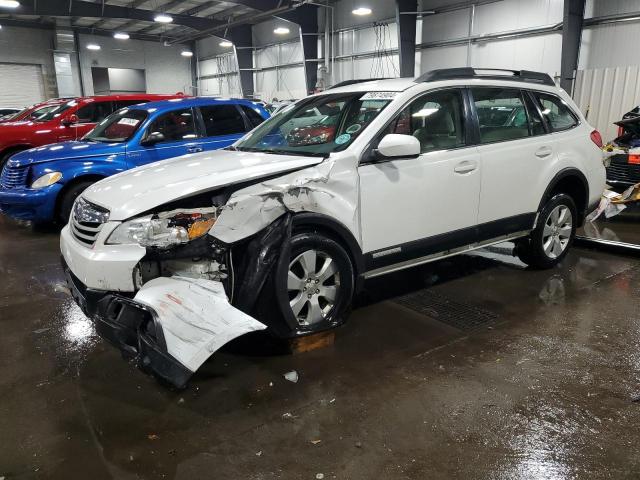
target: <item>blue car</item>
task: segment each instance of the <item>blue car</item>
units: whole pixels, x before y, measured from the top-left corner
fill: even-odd
[[[67,222],[74,200],[87,187],[103,178],[141,165],[187,154],[223,148],[233,143],[268,117],[268,112],[259,104],[246,100],[236,99],[181,98],[126,107],[108,116],[80,141],[71,141],[35,148],[18,153],[9,159],[0,176],[0,211],[10,217],[37,222]]]

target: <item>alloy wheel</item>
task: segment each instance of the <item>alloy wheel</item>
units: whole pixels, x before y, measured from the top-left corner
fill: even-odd
[[[559,205],[552,210],[545,223],[542,236],[544,253],[550,258],[554,259],[559,257],[566,249],[571,239],[573,223],[571,210],[566,205]]]
[[[295,257],[289,264],[287,283],[290,307],[299,324],[306,326],[316,324],[324,320],[335,304],[340,286],[340,274],[336,262],[325,252],[319,250],[311,249],[303,252]]]

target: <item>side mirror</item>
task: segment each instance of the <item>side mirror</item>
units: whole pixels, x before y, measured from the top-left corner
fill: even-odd
[[[399,134],[387,134],[382,138],[374,152],[375,158],[379,160],[385,160],[405,158],[415,158],[419,156],[421,152],[420,141],[411,135]]]
[[[68,127],[79,122],[79,118],[74,114],[71,115],[63,120],[62,119],[62,124],[66,127]]]
[[[152,146],[165,140],[165,136],[162,133],[158,132],[151,132],[142,143],[143,146]]]

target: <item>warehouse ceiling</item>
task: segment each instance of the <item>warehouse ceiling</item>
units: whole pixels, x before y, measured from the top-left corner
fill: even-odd
[[[202,32],[218,27],[216,35],[223,36],[225,23],[253,23],[252,20],[264,20],[264,16],[270,12],[279,13],[293,8],[302,2],[288,0],[100,0],[20,0],[20,6],[15,9],[0,7],[0,24],[8,25],[50,28],[57,25],[74,28],[83,33],[106,34],[111,35],[116,32],[126,32],[133,38],[165,40],[178,40],[186,41]],[[159,13],[166,13],[173,17],[173,22],[167,24],[154,21],[154,16]]]

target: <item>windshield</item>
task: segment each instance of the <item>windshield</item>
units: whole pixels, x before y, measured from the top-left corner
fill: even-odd
[[[53,106],[48,106],[38,110],[29,116],[36,121],[41,122],[49,121],[60,116],[64,112],[73,107],[77,105],[77,101],[73,100],[64,104],[60,104]]]
[[[347,148],[376,116],[389,104],[393,95],[387,92],[376,92],[372,93],[358,92],[359,93],[338,94],[319,96],[284,108],[242,139],[235,148],[242,151],[257,151],[278,154],[290,154],[314,156],[327,156],[329,153]]]
[[[144,110],[124,108],[112,114],[106,118],[84,137],[84,140],[103,142],[124,142],[130,139],[147,117],[148,113]]]

